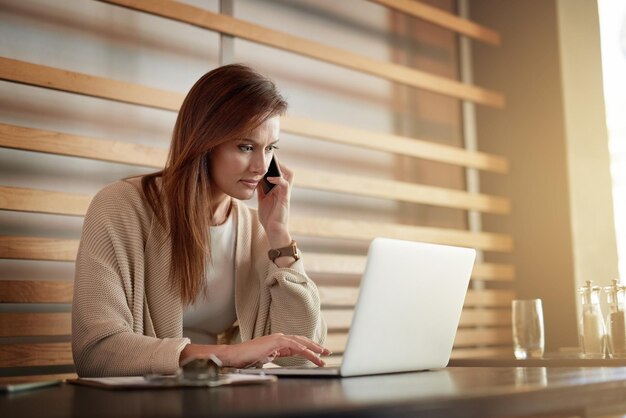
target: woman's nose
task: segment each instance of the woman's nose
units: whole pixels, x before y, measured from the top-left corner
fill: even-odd
[[[264,153],[259,153],[254,155],[251,163],[251,171],[255,173],[264,174],[267,170],[269,164],[269,160],[266,156],[266,153],[262,152]]]

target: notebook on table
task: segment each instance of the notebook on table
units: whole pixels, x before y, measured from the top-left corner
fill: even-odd
[[[241,369],[240,373],[262,373],[276,375],[339,376],[343,377],[424,370],[445,367],[449,361],[476,254],[475,249],[376,237],[369,246],[365,271],[360,284],[360,290],[341,365],[337,367],[306,368],[302,367],[287,367],[252,369]]]

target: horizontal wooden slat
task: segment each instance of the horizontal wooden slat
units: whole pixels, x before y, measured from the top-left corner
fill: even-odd
[[[226,34],[327,62],[400,83],[476,103],[499,108],[504,107],[505,101],[503,94],[447,78],[395,64],[376,60],[344,50],[315,42],[296,36],[274,30],[190,5],[168,0],[100,0],[105,2],[144,12]]]
[[[44,366],[52,366],[69,365],[73,364],[71,347],[71,343],[50,343],[28,344],[0,344],[0,367],[21,367]]]
[[[350,309],[323,309],[322,313],[327,325],[329,332],[339,330],[346,330],[350,328],[352,320],[354,314],[354,310]]]
[[[69,71],[47,66],[35,64],[3,57],[0,57],[0,79],[79,94],[139,105],[170,110],[178,110],[184,97],[182,94],[147,87],[134,83],[125,82]]]
[[[293,233],[298,234],[318,237],[369,240],[379,236],[452,245],[472,247],[484,250],[503,251],[510,251],[512,247],[512,241],[510,237],[502,234],[486,233],[477,233],[461,230],[393,224],[385,224],[353,220],[292,217],[290,227]],[[80,215],[85,213],[90,200],[89,196],[66,193],[50,192],[31,189],[5,188],[0,188],[0,209],[25,210],[36,212],[49,213],[57,210],[64,214]]]
[[[471,309],[465,308],[462,312],[459,325],[460,327],[483,326],[500,326],[511,325],[512,321],[510,309]]]
[[[383,198],[414,203],[430,204],[448,207],[475,210],[494,213],[507,213],[511,210],[508,199],[459,191],[388,180],[383,180],[293,168],[296,174],[295,186],[379,198]],[[0,209],[37,212],[70,215],[83,215],[86,211],[92,196],[71,193],[66,193],[4,186],[0,186]]]
[[[316,170],[294,169],[295,174],[294,186],[377,198],[389,199],[413,203],[434,205],[438,206],[469,210],[474,210],[488,213],[507,214],[511,212],[510,201],[505,198],[437,187],[427,186],[399,181],[369,178],[359,176],[333,173]]]
[[[480,347],[458,348],[453,349],[452,352],[451,358],[455,359],[476,358],[508,357],[512,355],[513,351],[511,344],[509,341],[509,346],[501,347]]]
[[[512,332],[511,327],[504,327],[500,328],[488,328],[466,329],[458,329],[454,343],[454,347],[474,346],[483,345],[496,345],[511,344],[512,340]]]
[[[303,256],[307,272],[321,274],[334,274],[357,275],[362,275],[364,271],[366,263],[366,256],[350,255],[311,253],[306,252]]]
[[[469,20],[421,2],[412,0],[369,0],[371,1],[396,10],[413,16],[466,36],[494,45],[500,45],[501,41],[499,33]]]
[[[351,286],[318,286],[321,303],[324,306],[336,306],[351,307],[356,305],[360,288]]]
[[[0,281],[0,302],[25,303],[43,303],[58,302],[71,303],[72,283],[68,281],[13,281]],[[480,325],[484,326],[501,325],[507,325],[511,323],[511,311],[504,309],[486,309],[480,310],[464,309],[461,318],[461,326],[471,326]],[[335,287],[329,286],[320,286],[319,290],[322,304],[326,306],[343,306],[350,307],[355,306],[359,291],[357,287],[339,286]],[[326,309],[322,310],[330,328],[349,328],[354,313],[352,309]],[[480,291],[483,301],[492,300],[500,301],[505,298],[510,299],[504,295],[497,299],[492,296],[493,291]],[[478,291],[470,291],[471,296]],[[5,323],[0,320],[0,325]],[[45,293],[49,291],[49,296]],[[21,320],[26,320],[24,316]]]
[[[85,158],[134,165],[157,168],[163,168],[167,155],[167,150],[163,149],[124,142],[98,139],[50,131],[5,124],[0,124],[0,146],[8,148]]]
[[[514,266],[505,264],[485,263],[476,263],[472,273],[472,278],[479,280],[513,281],[515,277],[515,270]]]
[[[455,348],[484,345],[510,345],[512,341],[512,334],[511,327],[505,327],[501,328],[458,329],[454,343]],[[332,332],[328,334],[327,339],[324,345],[334,353],[338,354],[344,351],[348,336],[347,332]]]
[[[501,157],[465,150],[461,148],[436,144],[429,141],[374,132],[292,116],[280,118],[283,131],[319,139],[436,161],[484,170],[504,173],[508,171],[508,161]],[[128,89],[129,83],[84,74],[7,58],[0,57],[0,79],[36,86],[139,105],[144,105],[177,112],[184,95],[139,85],[137,89]],[[8,130],[9,125],[1,125],[0,140],[8,147],[23,149],[30,146],[42,152],[55,152],[54,148],[60,149],[62,154],[135,164],[161,167],[162,150],[136,145],[126,145],[116,142],[112,144],[85,137],[21,128]],[[149,154],[133,163],[135,154]],[[150,95],[137,94],[136,90],[150,91]],[[40,144],[34,143],[35,139],[40,139]],[[107,91],[106,95],[101,94],[103,89]],[[96,156],[102,151],[101,157]]]
[[[71,303],[73,292],[73,281],[67,280],[60,281],[54,280],[0,280],[0,303]]]
[[[347,332],[342,332],[338,333],[328,333],[324,346],[332,352],[336,354],[343,353],[345,349],[346,344],[348,335]]]
[[[511,237],[503,234],[487,233],[477,233],[461,230],[394,224],[386,224],[354,220],[319,218],[291,217],[290,222],[290,229],[292,234],[327,238],[335,238],[361,240],[370,240],[376,237],[384,237],[441,244],[470,247],[488,251],[510,252],[514,246]]]
[[[44,335],[69,335],[70,329],[70,313],[0,313],[0,337]],[[462,314],[460,324],[462,326],[480,326],[511,325],[511,311],[488,309],[483,310],[465,309]],[[350,309],[330,309],[324,308],[323,314],[327,322],[329,329],[346,329],[350,327],[354,311]],[[327,287],[320,287],[321,298],[324,302],[329,298],[339,300],[343,298],[345,306],[354,306],[356,296],[344,294],[344,288],[335,288],[336,292],[329,291]],[[355,288],[349,288],[352,294],[359,291]],[[13,298],[11,302],[19,302],[21,298]],[[5,289],[0,286],[0,297]],[[60,282],[65,285],[66,291],[69,283]],[[15,281],[12,283],[24,283]]]
[[[442,145],[425,140],[369,131],[332,123],[318,121],[295,116],[281,117],[281,130],[298,135],[306,136],[347,145],[352,145],[395,154],[403,155],[472,168],[500,173],[507,173],[509,169],[508,159],[494,155],[466,150],[462,148]]]
[[[23,313],[25,312],[13,313],[0,312],[0,337],[50,336],[67,336],[71,334],[71,313],[67,312],[38,313]]]
[[[84,216],[91,201],[92,197],[88,195],[83,195],[72,193],[67,193],[12,187],[0,186],[0,209],[43,213],[47,213],[67,215]]]
[[[77,253],[79,240],[31,237],[22,237],[0,236],[0,258],[6,258],[55,261],[74,261]],[[315,273],[331,273],[360,275],[364,272],[365,257],[346,255],[342,256],[310,253],[305,255],[306,270]],[[491,291],[496,293],[486,298],[475,297],[471,290],[468,294],[470,303],[497,306],[510,306],[514,293],[506,291]],[[359,293],[357,288],[355,295]]]
[[[366,256],[361,256],[328,254],[306,253],[305,260],[307,271],[311,273],[324,274],[339,274],[360,275],[364,272],[366,260]],[[78,242],[71,240],[59,240],[53,239],[53,242],[48,243],[49,238],[41,238],[32,243],[35,256],[15,256],[11,258],[22,258],[48,260],[58,260],[57,251],[48,255],[44,249],[38,250],[36,249],[42,245],[53,246],[63,253],[72,255],[64,256],[63,260],[72,261],[75,259],[75,251],[78,247]],[[508,265],[483,263],[475,265],[472,277],[481,280],[505,280],[509,281],[513,279],[513,267]],[[3,250],[0,246],[0,254],[4,258],[9,258],[7,250]]]
[[[506,290],[468,290],[465,300],[465,307],[482,307],[505,308],[510,308],[515,295],[514,291]]]
[[[54,261],[74,261],[78,250],[79,240],[50,238],[28,237],[0,236],[0,258],[13,259],[43,260]]]

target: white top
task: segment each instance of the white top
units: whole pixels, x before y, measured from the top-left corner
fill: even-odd
[[[183,336],[189,338],[193,344],[215,344],[217,340],[216,336],[229,328],[237,320],[235,307],[234,276],[236,225],[234,211],[233,210],[223,225],[210,227],[211,245],[211,261],[207,266],[206,282],[207,281],[206,293],[199,296],[195,303],[185,308],[183,316]]]

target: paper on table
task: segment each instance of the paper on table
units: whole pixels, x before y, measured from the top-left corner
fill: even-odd
[[[147,379],[142,376],[91,378],[81,378],[68,380],[69,383],[109,389],[158,389],[169,388],[192,387],[214,387],[228,385],[234,385],[264,383],[271,383],[277,380],[275,376],[242,375],[229,373],[231,374],[222,374],[218,380],[187,380],[177,379],[173,376],[164,376],[160,378],[153,378]]]
[[[22,383],[4,384],[0,384],[0,392],[6,392],[11,393],[37,389],[50,386],[58,385],[63,381],[59,380],[52,380],[50,381],[28,382]]]

